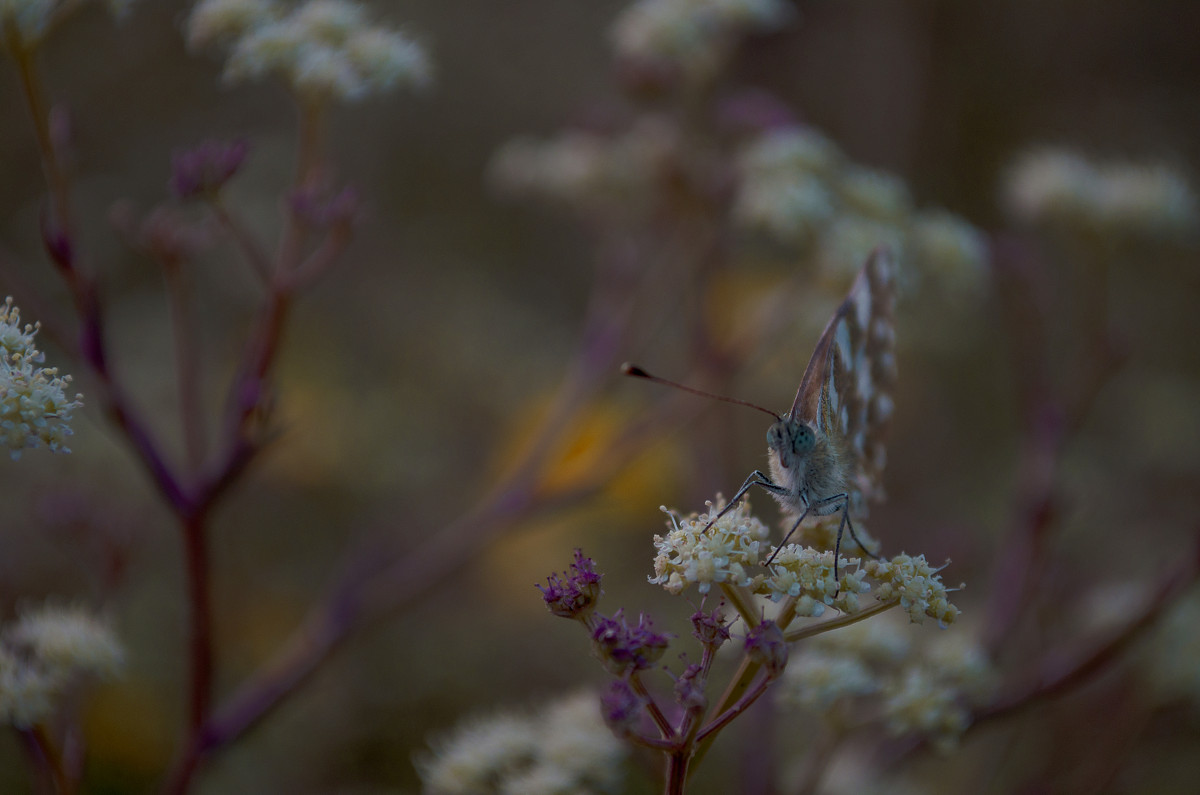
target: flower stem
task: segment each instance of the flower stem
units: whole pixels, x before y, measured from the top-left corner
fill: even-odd
[[[672,751],[667,757],[667,771],[665,787],[664,791],[665,795],[684,795],[691,756],[691,748]]]

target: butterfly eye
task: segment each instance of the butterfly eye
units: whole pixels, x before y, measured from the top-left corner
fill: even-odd
[[[796,426],[792,435],[792,443],[793,449],[797,454],[802,455],[806,454],[811,451],[815,444],[815,436],[811,428],[807,424],[801,423]]]

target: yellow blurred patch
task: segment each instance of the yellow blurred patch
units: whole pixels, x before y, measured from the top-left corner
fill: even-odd
[[[330,408],[351,405],[352,397],[347,390],[333,388],[326,383],[291,380],[278,390],[286,398],[278,407],[272,426],[279,434],[269,447],[262,461],[262,469],[270,477],[287,482],[309,485],[335,482],[346,461],[348,440],[352,438],[344,414]]]
[[[752,333],[764,302],[777,293],[787,276],[751,270],[738,269],[722,271],[711,278],[704,300],[704,313],[710,336],[717,340],[740,339]]]
[[[539,490],[550,495],[588,486],[597,486],[601,497],[610,499],[618,506],[641,506],[648,503],[659,504],[673,481],[676,468],[676,455],[664,439],[649,438],[647,448],[623,465],[611,457],[612,446],[635,418],[626,409],[610,404],[595,402],[577,413],[552,446],[539,473]],[[510,433],[498,448],[497,463],[493,468],[502,480],[524,463],[549,411],[554,397],[530,400],[530,409],[513,419]]]
[[[302,620],[304,608],[299,602],[287,599],[279,594],[267,594],[260,590],[252,600],[240,600],[236,610],[223,612],[218,625],[217,648],[221,649],[222,661],[232,669],[248,675],[270,660],[290,636]]]
[[[94,763],[147,777],[159,775],[168,763],[181,727],[175,712],[166,710],[161,695],[137,680],[125,680],[97,685],[89,697],[83,715],[83,725],[89,745],[89,753]]]

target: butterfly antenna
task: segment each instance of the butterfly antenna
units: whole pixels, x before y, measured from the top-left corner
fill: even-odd
[[[770,410],[751,402],[707,392],[656,376],[633,364],[626,363],[621,366],[621,371],[624,375],[643,379],[690,393],[703,397],[733,404],[749,407],[768,414],[778,420],[782,420],[781,416]]]

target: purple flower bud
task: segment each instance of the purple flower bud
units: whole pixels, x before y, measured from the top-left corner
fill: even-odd
[[[605,662],[610,672],[619,675],[630,669],[638,670],[648,668],[661,658],[669,644],[669,636],[653,632],[651,619],[644,614],[640,615],[638,625],[634,627],[629,627],[620,611],[611,618],[600,616],[593,629],[593,648],[599,658]]]
[[[216,194],[239,170],[248,152],[248,143],[243,140],[228,142],[209,140],[190,150],[176,153],[172,159],[172,175],[170,184],[173,191],[179,198],[184,199]]]
[[[585,619],[593,612],[602,592],[600,587],[601,575],[594,570],[594,560],[584,556],[580,549],[575,549],[575,561],[563,575],[553,574],[548,577],[546,587],[536,586],[542,591],[544,600],[551,612],[555,615],[568,618]]]
[[[730,636],[728,625],[723,619],[720,609],[718,608],[709,613],[698,611],[690,617],[694,628],[693,634],[704,646],[715,650],[729,640]]]
[[[702,674],[702,667],[698,664],[690,664],[676,681],[674,689],[676,702],[685,709],[689,711],[703,711],[708,706],[708,700],[704,690],[706,682]]]
[[[626,738],[635,734],[639,723],[643,705],[642,701],[625,680],[612,680],[601,695],[601,711],[605,723],[616,736]]]
[[[765,667],[768,676],[772,678],[779,676],[783,671],[787,663],[789,652],[789,647],[779,627],[773,621],[765,620],[752,629],[745,638],[745,650],[750,659],[760,663]]]

